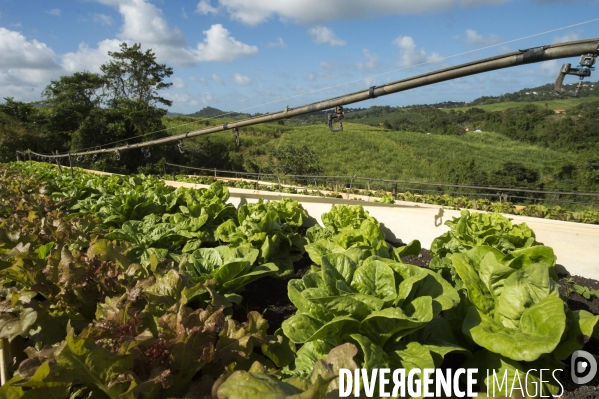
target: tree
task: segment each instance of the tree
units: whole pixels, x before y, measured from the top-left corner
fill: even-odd
[[[111,52],[107,53],[114,59],[100,67],[106,81],[106,87],[111,94],[107,102],[111,108],[123,108],[128,111],[128,115],[136,129],[136,133],[141,135],[145,133],[156,124],[157,120],[166,114],[166,110],[157,108],[157,105],[171,106],[173,102],[158,95],[158,90],[162,90],[172,86],[172,83],[165,83],[164,79],[170,77],[174,71],[164,64],[158,64],[154,53],[150,50],[142,53],[140,44],[134,44],[131,48],[125,43],[121,43],[121,52]]]
[[[535,187],[539,180],[540,176],[539,172],[535,169],[529,168],[518,162],[507,161],[503,163],[500,169],[492,171],[489,175],[489,184],[504,187]]]
[[[316,175],[322,173],[322,168],[319,164],[318,156],[306,146],[295,146],[290,144],[286,144],[271,150],[268,168],[273,172],[279,174],[304,175]]]
[[[43,93],[49,116],[48,128],[52,132],[66,133],[68,135],[62,141],[69,143],[72,152],[84,148],[92,148],[119,140],[124,144],[128,140],[153,132],[152,139],[166,136],[162,119],[167,110],[159,106],[170,106],[172,102],[160,96],[158,92],[173,85],[163,81],[172,75],[173,69],[157,62],[155,54],[150,50],[143,52],[139,43],[130,47],[124,42],[120,47],[120,51],[108,53],[112,60],[100,67],[101,74],[82,72],[63,77],[47,86]],[[134,171],[144,163],[156,161],[164,156],[158,148],[152,148],[150,157],[146,159],[137,152],[131,151],[123,152],[117,168],[114,162],[104,162],[111,170]],[[88,164],[93,161],[89,159],[83,162]],[[103,156],[94,158],[99,162]]]
[[[172,86],[172,83],[163,83],[164,79],[170,77],[174,71],[164,64],[157,64],[155,54],[150,50],[142,53],[140,44],[134,44],[131,48],[125,43],[121,43],[121,52],[111,52],[107,53],[114,59],[100,67],[107,81],[107,88],[113,91],[113,99],[119,101],[126,99],[134,103],[137,108],[141,109],[159,103],[170,107],[173,102],[159,96],[157,91]]]
[[[48,128],[52,131],[64,133],[71,133],[76,131],[84,120],[90,115],[91,111],[101,105],[106,81],[104,77],[98,74],[87,72],[77,72],[69,76],[63,76],[58,80],[53,81],[43,90],[42,95],[45,99],[45,104],[51,108],[50,116],[48,122]]]
[[[20,122],[28,122],[30,118],[34,113],[34,108],[31,104],[17,101],[14,101],[14,97],[4,97],[5,103],[0,105],[0,112],[1,112]]]
[[[440,178],[441,180],[451,184],[461,184],[482,185],[486,185],[488,177],[486,172],[477,165],[473,157],[466,157],[462,158],[450,159],[441,163],[440,174]]]
[[[4,98],[5,102],[0,104],[0,162],[9,162],[15,160],[15,151],[23,151],[28,149],[37,152],[43,152],[53,143],[51,135],[48,135],[44,125],[46,119],[43,109],[30,103],[15,101],[12,97]]]

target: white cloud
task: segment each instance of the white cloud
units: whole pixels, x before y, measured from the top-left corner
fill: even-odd
[[[197,106],[204,101],[188,94],[182,93],[164,93],[164,97],[172,101],[176,105],[177,109],[179,109]]]
[[[422,49],[418,50],[413,38],[409,36],[399,36],[391,42],[400,49],[400,66],[407,67],[428,62],[438,62],[442,57],[436,53],[428,54]]]
[[[357,66],[358,70],[370,71],[375,70],[378,68],[378,57],[376,54],[372,53],[367,49],[362,49],[363,53],[366,58],[366,60],[367,61],[358,63]]]
[[[178,29],[171,29],[168,25],[161,10],[154,6],[154,5],[143,0],[132,0],[119,5],[119,11],[124,19],[124,23],[119,34],[119,38],[147,43],[163,45],[171,45],[179,48],[185,46],[186,40],[182,32]]]
[[[160,62],[169,61],[179,65],[193,65],[196,61],[191,49],[187,45],[185,35],[177,28],[170,28],[161,10],[154,5],[145,0],[95,0],[103,4],[117,7],[123,19],[123,24],[116,37],[122,41],[140,43],[145,48],[151,48]]]
[[[45,10],[45,14],[46,13],[50,15],[56,16],[60,16],[61,14],[61,13],[60,9],[59,9],[55,8],[57,9]]]
[[[455,7],[470,7],[480,5],[488,5],[505,3],[511,0],[428,0],[424,1],[402,0],[330,0],[324,1],[318,0],[285,1],[277,0],[218,0],[219,5],[227,11],[232,19],[236,20],[248,25],[257,25],[276,15],[283,20],[289,20],[296,23],[311,24],[323,23],[339,19],[350,20],[386,15],[408,15],[429,12],[437,12]],[[204,4],[215,9],[208,1],[203,0],[197,5]]]
[[[224,85],[224,82],[221,77],[215,74],[213,74],[212,77],[213,80],[219,84]]]
[[[0,58],[0,68],[40,69],[45,70],[58,69],[60,67],[56,61],[57,57],[53,50],[43,43],[36,40],[28,41],[21,33],[0,27],[0,54],[3,54]]]
[[[548,78],[555,77],[557,77],[560,70],[561,64],[562,66],[561,61],[555,60],[551,60],[549,61],[545,61],[540,63],[539,65],[540,75],[542,75]]]
[[[332,46],[343,46],[347,43],[345,41],[337,38],[333,30],[328,28],[324,26],[318,26],[308,30],[308,32],[312,37],[312,41],[317,44],[327,43]]]
[[[219,24],[212,25],[208,30],[204,31],[205,38],[202,42],[198,43],[196,48],[188,46],[186,37],[180,29],[169,27],[162,11],[147,0],[95,0],[103,4],[117,7],[124,21],[120,31],[117,36],[120,40],[133,43],[142,43],[144,48],[151,48],[160,62],[168,61],[178,65],[193,65],[198,62],[211,61],[232,62],[236,57],[254,55],[259,51],[257,47],[240,42],[231,37],[229,31]],[[199,2],[198,7],[204,7],[204,11],[208,10],[207,6],[211,7],[209,2]]]
[[[186,85],[184,81],[180,78],[174,77],[176,78],[172,78],[171,81],[173,83],[172,87],[175,89],[182,89],[186,87]]]
[[[198,44],[197,48],[194,52],[197,61],[211,61],[230,62],[241,56],[250,56],[256,54],[258,50],[257,46],[248,45],[236,40],[234,37],[230,36],[230,32],[220,24],[216,24],[211,26],[208,30],[203,32],[206,36],[203,42]]]
[[[145,49],[151,48],[159,62],[167,62],[179,65],[193,65],[199,62],[210,61],[230,62],[238,57],[255,55],[259,48],[237,41],[221,24],[213,25],[204,32],[205,38],[194,48],[187,45],[186,37],[179,29],[169,27],[161,10],[146,0],[95,0],[101,3],[118,8],[124,22],[115,38],[106,39],[93,46],[83,42],[76,50],[59,56],[47,45],[36,40],[27,40],[21,33],[0,27],[0,96],[13,96],[21,100],[35,100],[50,81],[68,73],[81,71],[100,72],[99,67],[110,60],[108,52],[119,51],[122,41],[129,45],[140,41]],[[104,14],[89,14],[89,18],[101,24],[112,24],[112,17]],[[176,87],[180,87],[183,82],[173,81]]]
[[[235,84],[240,85],[250,85],[251,83],[251,81],[249,77],[242,75],[238,73],[235,73],[233,77],[233,80]]]
[[[562,36],[558,36],[554,37],[553,42],[554,44],[567,42],[579,40],[579,34],[574,32],[569,32]]]
[[[59,77],[63,71],[58,61],[58,57],[50,47],[34,39],[30,41],[19,32],[0,27],[0,65],[0,98],[7,97],[14,97],[18,100],[25,101],[39,100],[42,89],[52,80]]]
[[[93,13],[92,16],[92,20],[96,23],[109,26],[113,24],[113,21],[111,16],[105,14],[97,13]]]
[[[209,92],[204,92],[202,95],[201,100],[203,104],[207,104],[211,102],[213,99],[213,97],[211,93]]]
[[[212,13],[212,14],[216,14],[218,11],[218,9],[214,7],[210,4],[210,0],[202,0],[197,4],[196,11],[197,13],[205,15]]]
[[[498,35],[494,34],[490,34],[486,36],[478,34],[475,30],[471,29],[467,29],[464,37],[457,36],[457,39],[461,40],[467,44],[471,46],[487,46],[492,45],[498,43],[502,38]]]
[[[100,73],[100,66],[110,61],[110,58],[108,54],[109,51],[114,52],[120,50],[121,41],[116,39],[106,39],[100,42],[99,42],[96,48],[90,48],[86,43],[80,43],[78,50],[75,52],[71,52],[67,53],[62,56],[62,65],[67,72],[72,73],[85,70],[96,73]]]
[[[197,78],[192,76],[188,79],[194,82],[197,82],[203,85],[207,85],[207,82],[205,78],[201,77],[202,78]]]
[[[283,39],[280,37],[279,37],[273,42],[268,42],[266,45],[266,47],[271,48],[278,47],[283,48],[287,48],[287,46]]]

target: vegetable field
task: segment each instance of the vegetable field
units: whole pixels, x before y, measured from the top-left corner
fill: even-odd
[[[462,212],[461,217],[447,223],[451,230],[436,239],[430,249],[433,257],[428,268],[405,262],[421,253],[419,241],[396,247],[387,241],[378,221],[360,206],[338,205],[322,216],[323,224],[305,229],[309,214],[295,200],[249,203],[236,208],[228,202],[228,189],[217,182],[207,189],[171,188],[152,176],[97,176],[75,169],[74,178],[49,165],[29,162],[0,165],[0,337],[8,342],[15,360],[7,362],[7,381],[0,389],[0,398],[140,398],[299,399],[339,397],[339,368],[442,369],[479,368],[478,390],[485,393],[495,382],[484,377],[493,371],[517,380],[532,393],[541,387],[545,395],[561,393],[561,385],[540,376],[539,369],[550,369],[562,381],[570,378],[564,370],[572,353],[582,348],[595,353],[599,316],[587,311],[571,309],[559,289],[554,250],[537,242],[534,231],[524,224],[517,225],[499,214]],[[295,311],[274,329],[260,312],[253,311],[244,297],[245,286],[260,287],[264,298],[274,295],[272,281],[287,281],[287,300]]]

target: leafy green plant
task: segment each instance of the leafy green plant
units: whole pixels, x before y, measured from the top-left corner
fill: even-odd
[[[466,337],[481,348],[472,361],[483,369],[490,367],[484,363],[496,364],[499,370],[505,362],[522,373],[538,368],[556,369],[563,368],[560,362],[582,347],[592,336],[599,317],[588,312],[568,310],[559,294],[557,282],[553,279],[553,264],[547,263],[541,258],[535,259],[525,255],[505,254],[490,246],[478,246],[468,251],[451,255],[451,260],[463,286],[464,297],[461,304],[446,315],[448,319],[457,321]],[[545,382],[545,389],[554,393],[560,389],[553,382]],[[532,247],[521,251],[529,251],[547,247]]]
[[[269,374],[292,363],[295,349],[282,334],[267,335],[268,323],[257,313],[251,312],[246,323],[241,324],[224,316],[226,308],[240,297],[234,293],[270,266],[253,266],[248,273],[243,269],[255,261],[259,250],[251,248],[201,248],[189,255],[193,263],[182,262],[178,265],[152,251],[143,263],[132,262],[128,255],[148,244],[163,246],[173,237],[164,238],[163,232],[155,232],[156,237],[145,240],[142,233],[137,232],[129,239],[112,240],[93,236],[102,230],[100,223],[89,215],[68,217],[49,197],[49,190],[40,190],[40,181],[11,175],[0,175],[0,189],[12,193],[7,198],[13,213],[0,215],[0,338],[26,343],[25,360],[9,367],[12,378],[0,388],[0,397],[91,397],[145,399],[169,397],[187,397],[191,394],[209,396],[216,381],[229,375],[233,363],[236,371],[249,370],[254,362],[259,362]],[[187,272],[188,268],[208,267],[209,259],[215,263],[217,254],[223,254],[224,262],[211,273],[203,269],[197,276]],[[149,214],[142,221],[132,220],[122,225],[132,227],[147,221],[153,226],[163,223],[159,215]],[[122,234],[128,233],[124,227],[111,232]],[[242,268],[231,267],[234,258]],[[240,269],[244,271],[236,276],[232,271]],[[277,270],[272,264],[267,274]],[[69,199],[64,197],[60,203],[67,204]],[[167,234],[174,233],[169,224]]]
[[[467,210],[463,210],[460,217],[444,222],[451,230],[434,239],[431,245],[431,253],[433,257],[430,263],[430,268],[438,271],[449,281],[455,281],[456,273],[451,261],[451,255],[455,253],[462,253],[481,245],[490,246],[505,254],[539,245],[536,241],[534,232],[524,223],[513,225],[509,219],[497,213],[471,213]],[[546,259],[552,266],[555,262],[555,258],[551,249],[546,247],[535,256],[545,256],[552,259]]]
[[[585,299],[590,300],[597,298],[599,298],[599,290],[590,289],[589,287],[584,286],[574,283],[574,279],[570,278],[565,281],[573,288],[574,291],[585,298]]]
[[[313,352],[310,358],[322,358],[332,347],[348,342],[356,343],[363,367],[422,368],[438,366],[447,352],[464,351],[456,342],[448,328],[442,327],[447,322],[435,318],[440,312],[457,306],[460,300],[456,291],[438,275],[425,269],[374,256],[368,258],[360,265],[354,260],[351,248],[347,253],[335,253],[322,256],[322,265],[319,270],[308,273],[300,280],[290,280],[288,287],[289,298],[298,309],[296,314],[283,322],[283,332],[294,343],[312,343],[298,352],[298,359],[292,372],[301,374],[307,371],[301,360],[302,350]],[[422,335],[417,332],[431,323],[435,326]]]
[[[316,242],[323,240],[327,240],[331,241],[345,249],[347,249],[355,245],[363,245],[371,247],[381,255],[388,258],[389,256],[388,246],[385,241],[384,233],[379,229],[380,223],[366,212],[361,205],[350,206],[346,205],[337,205],[332,207],[330,212],[324,213],[321,217],[324,227],[316,225],[308,229],[306,233],[306,237],[313,247]],[[310,253],[309,246],[305,249]]]
[[[432,253],[442,257],[450,253],[457,253],[466,251],[476,246],[487,245],[494,247],[505,253],[517,249],[538,245],[535,240],[534,232],[524,223],[514,226],[509,219],[499,214],[493,213],[471,213],[467,210],[463,210],[460,217],[446,222],[450,230],[434,240],[431,249]]]
[[[275,275],[278,271],[278,267],[273,263],[255,265],[260,251],[249,246],[241,246],[234,248],[226,246],[221,246],[213,248],[200,248],[182,259],[186,269],[191,277],[191,281],[204,283],[209,280],[215,281],[213,291],[233,302],[240,303],[242,298],[236,293],[241,292],[246,285],[266,275]],[[205,291],[203,295],[209,299],[209,292]]]
[[[374,202],[378,202],[382,203],[393,204],[395,203],[395,201],[392,195],[385,195],[379,200],[374,200]]]
[[[293,273],[293,261],[299,259],[303,254],[305,241],[297,232],[299,228],[307,217],[307,213],[297,201],[286,198],[279,202],[265,202],[261,200],[254,204],[246,204],[241,206],[238,211],[237,220],[229,220],[220,225],[215,233],[219,240],[233,247],[248,245],[259,250],[258,262],[263,263],[273,262],[278,268],[278,275],[283,276]]]
[[[337,205],[332,207],[330,212],[322,214],[323,227],[316,225],[307,230],[306,237],[310,243],[304,247],[314,263],[321,266],[321,256],[330,253],[338,253],[352,248],[352,253],[359,254],[358,259],[363,260],[369,256],[374,255],[401,261],[401,256],[418,255],[421,249],[420,244],[417,240],[411,242],[406,246],[390,249],[385,240],[385,236],[380,227],[380,223],[359,205],[350,206],[346,205]]]

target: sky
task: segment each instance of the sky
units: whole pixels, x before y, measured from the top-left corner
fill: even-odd
[[[80,71],[100,72],[99,66],[109,61],[108,51],[118,51],[121,43],[141,43],[143,49],[152,49],[158,61],[173,68],[172,85],[161,94],[174,102],[168,111],[188,114],[209,106],[223,110],[249,113],[274,112],[318,101],[427,72],[491,56],[552,43],[599,37],[599,1],[591,0],[217,0],[0,0],[0,98],[11,97],[19,101],[37,101],[51,80]],[[563,61],[577,65],[577,59],[567,59],[517,67],[473,76],[368,100],[352,106],[429,104],[446,101],[469,101],[484,95],[496,95],[553,82]]]

